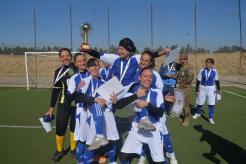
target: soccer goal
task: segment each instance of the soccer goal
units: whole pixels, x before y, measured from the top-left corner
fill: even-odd
[[[28,91],[31,88],[48,88],[52,87],[53,84],[54,72],[61,64],[58,54],[60,52],[52,51],[50,52],[25,52],[25,66],[26,86]],[[76,52],[72,52],[72,54],[78,53]]]

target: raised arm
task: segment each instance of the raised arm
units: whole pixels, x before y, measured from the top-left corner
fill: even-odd
[[[105,62],[106,63],[110,64],[112,66],[114,62],[118,57],[118,55],[114,54],[110,54],[104,53],[100,54],[100,53],[92,49],[88,50],[80,50],[83,52],[88,54],[93,57],[101,60]]]

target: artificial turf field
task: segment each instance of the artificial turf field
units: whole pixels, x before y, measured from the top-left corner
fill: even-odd
[[[205,117],[197,120],[191,120],[189,127],[182,127],[178,119],[173,119],[168,117],[167,121],[172,137],[173,144],[177,159],[180,164],[199,164],[222,163],[246,163],[246,90],[233,87],[222,87],[222,89],[241,95],[241,97],[225,92],[222,93],[222,101],[216,104],[216,108],[215,119],[216,125],[212,126],[206,121],[207,113],[207,107],[205,107]],[[51,92],[47,89],[32,89],[28,91],[24,88],[0,88],[0,163],[5,164],[13,163],[28,164],[45,164],[52,163],[51,158],[55,150],[55,130],[47,134],[42,128],[17,128],[3,127],[3,125],[24,126],[40,126],[39,118],[47,111]],[[125,124],[129,119],[127,118],[133,114],[131,110],[125,109],[116,112],[119,130],[122,138],[125,138],[129,124]],[[69,153],[59,163],[64,164],[77,163],[72,160]],[[69,137],[67,137],[65,145],[68,147],[68,141]],[[238,159],[242,160],[239,162],[234,162]]]

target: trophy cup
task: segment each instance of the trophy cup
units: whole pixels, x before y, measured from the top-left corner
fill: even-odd
[[[86,23],[82,24],[80,28],[81,30],[81,35],[83,39],[83,42],[80,47],[82,50],[89,50],[90,49],[90,45],[88,43],[88,33],[89,33],[91,29],[91,25],[89,23]]]

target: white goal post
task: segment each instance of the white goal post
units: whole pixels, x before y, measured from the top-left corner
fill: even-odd
[[[54,74],[54,70],[58,68],[61,64],[59,60],[58,52],[56,51],[51,51],[47,52],[25,52],[25,73],[26,83],[26,87],[29,92],[31,86],[32,87],[39,88],[37,87],[43,88],[47,88],[51,87],[51,84],[48,84],[48,82],[46,81],[52,82]],[[47,82],[47,84],[44,84],[43,85],[39,83],[40,77],[46,77],[40,81]],[[71,54],[79,53],[75,51]],[[30,80],[34,81],[31,84]],[[51,60],[49,59],[54,58]]]

